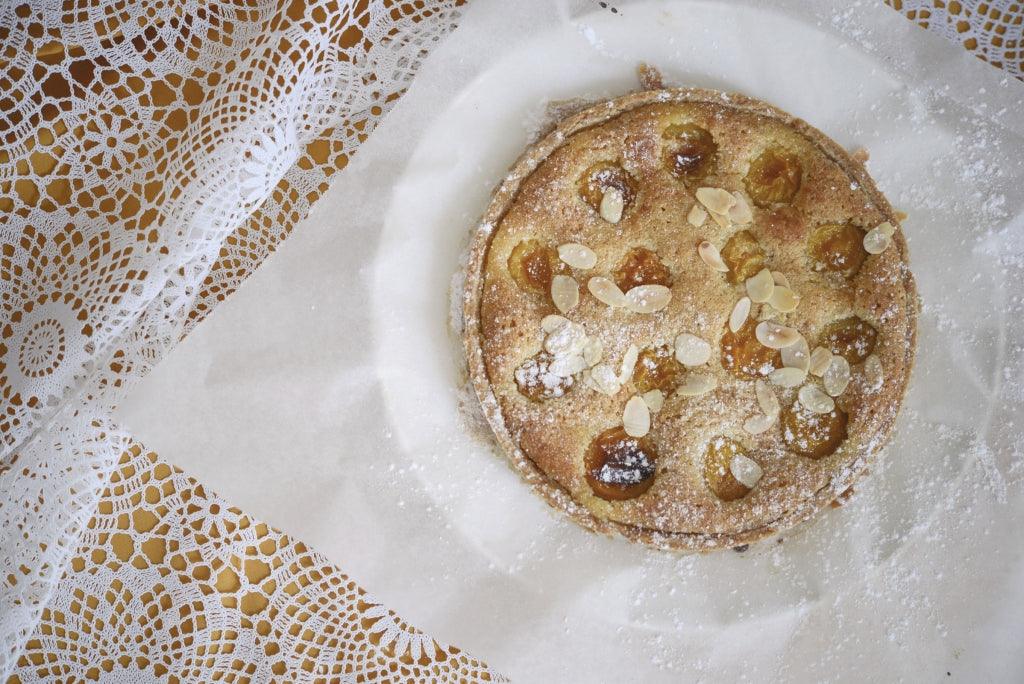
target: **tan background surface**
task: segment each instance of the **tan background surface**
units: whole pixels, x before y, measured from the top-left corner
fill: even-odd
[[[217,671],[223,681],[309,680],[328,681],[351,675],[359,681],[487,681],[501,677],[455,647],[439,645],[373,602],[343,572],[306,547],[234,508],[138,444],[126,451],[53,595],[64,599],[51,602],[19,660],[10,682],[71,680],[71,672],[85,672],[86,681],[130,671],[167,681],[194,681],[200,672]],[[304,155],[276,188],[270,210],[259,210],[229,237],[189,316],[192,326],[237,288],[303,217],[374,125],[372,118],[346,122],[345,130],[331,129],[305,147]],[[105,196],[101,187],[84,192],[65,178],[63,157],[77,152],[51,146],[57,111],[40,120],[24,122],[36,132],[20,163],[27,172],[52,178],[45,186],[15,178],[0,180],[0,211],[7,227],[16,226],[26,207],[75,206],[84,211],[102,211],[127,224],[145,240],[157,240],[155,215],[140,211],[130,198]],[[1024,70],[1021,3],[887,1],[910,20],[950,37],[981,58],[1019,78]],[[133,92],[133,78],[120,75],[108,85],[100,66],[58,34],[39,34],[30,48],[40,66],[69,61],[80,88],[120,87],[124,97],[161,97],[167,102],[160,129],[171,142],[196,110],[180,103],[201,104],[211,79],[209,74],[188,73],[164,76],[162,88]],[[308,22],[302,3],[282,3],[274,22]],[[391,13],[430,13],[430,2],[388,2]],[[174,196],[174,185],[159,177],[140,193]],[[338,32],[339,47],[350,47],[365,39],[357,29]],[[55,79],[50,86],[55,97],[75,97],[76,89]],[[0,277],[11,282],[27,276],[0,260]],[[7,401],[42,401],[34,397],[12,397],[0,372],[0,390]],[[147,154],[171,155],[174,143],[151,145]],[[145,642],[131,644],[132,659],[122,654],[141,626]],[[96,121],[82,120],[82,138],[97,127]],[[0,475],[18,466],[16,456],[0,466]],[[191,635],[202,630],[214,638],[197,644]],[[27,226],[14,241],[38,239]],[[392,102],[401,92],[380,93],[379,103]],[[367,12],[365,0],[350,10],[354,16]],[[222,609],[210,614],[210,596]]]

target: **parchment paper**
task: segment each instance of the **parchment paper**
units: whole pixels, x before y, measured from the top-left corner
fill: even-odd
[[[440,639],[460,645],[520,681],[835,680],[1010,680],[1024,678],[1023,613],[1021,387],[1024,147],[1024,86],[928,34],[878,3],[619,2],[616,14],[588,3],[472,2],[459,28],[424,64],[413,86],[283,248],[166,359],[121,408],[120,414],[139,438],[235,504],[320,549],[406,619]],[[535,133],[549,100],[608,97],[636,87],[634,68],[639,60],[659,65],[670,83],[745,91],[806,119],[843,144],[871,150],[870,170],[890,199],[911,216],[904,224],[922,297],[919,363],[894,442],[853,501],[779,541],[702,557],[674,555],[591,535],[565,520],[530,493],[460,411],[459,352],[448,326],[461,251],[496,182]]]

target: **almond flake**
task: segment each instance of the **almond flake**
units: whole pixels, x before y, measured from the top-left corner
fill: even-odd
[[[896,229],[890,222],[886,221],[878,225],[875,229],[879,231],[885,235],[891,238],[894,234]]]
[[[728,210],[728,217],[734,223],[740,225],[745,225],[753,222],[753,215],[750,207],[743,195],[737,191],[732,193],[736,203]]]
[[[689,212],[687,218],[688,222],[695,228],[700,228],[706,220],[708,216],[707,211],[697,203],[695,203]]]
[[[866,252],[870,254],[879,254],[887,249],[892,240],[890,236],[876,227],[866,233],[863,239],[863,246]]]
[[[743,424],[743,429],[748,433],[753,435],[760,434],[768,430],[776,422],[776,418],[761,414],[756,414],[746,419]]]
[[[832,355],[831,351],[823,347],[819,346],[813,350],[810,357],[809,372],[816,376],[821,377],[827,369],[831,361]]]
[[[768,301],[768,303],[776,310],[783,313],[788,313],[794,311],[797,307],[800,301],[800,297],[787,287],[781,286],[775,286]]]
[[[771,297],[775,287],[771,272],[766,267],[754,276],[748,279],[745,284],[747,293],[752,302],[759,303],[768,302]]]
[[[864,371],[868,389],[872,392],[876,392],[881,389],[884,381],[884,374],[882,365],[879,358],[875,354],[871,354],[866,359],[864,363]]]
[[[578,324],[568,321],[547,335],[543,344],[545,351],[556,356],[571,355],[577,355],[581,354],[587,338],[584,328]]]
[[[763,475],[763,470],[757,462],[742,454],[735,454],[730,461],[729,470],[733,477],[741,484],[749,489],[753,489],[757,484]]]
[[[622,359],[618,376],[618,382],[623,385],[631,378],[638,359],[639,350],[635,344],[630,344]]]
[[[807,372],[799,368],[785,367],[784,368],[776,369],[771,372],[768,377],[772,383],[782,387],[789,388],[796,387],[803,383],[807,377]]]
[[[551,314],[544,317],[541,321],[541,329],[546,334],[550,334],[570,322],[568,318],[555,314]]]
[[[596,390],[605,395],[612,396],[616,394],[621,388],[618,377],[612,367],[606,363],[600,363],[592,368],[590,372],[590,379]]]
[[[599,363],[603,356],[603,345],[600,339],[596,338],[587,338],[582,350],[584,359],[589,367],[593,367]]]
[[[549,371],[553,374],[559,377],[564,378],[570,377],[587,368],[587,365],[582,355],[574,354],[573,355],[557,356],[549,363]]]
[[[653,389],[643,394],[642,397],[645,403],[652,412],[657,412],[661,410],[664,402],[664,395],[662,391],[658,389]]]
[[[721,258],[719,251],[715,245],[708,241],[702,241],[698,246],[698,252],[700,257],[708,267],[715,271],[724,273],[729,271],[728,267]]]
[[[677,387],[676,392],[683,396],[698,396],[714,390],[718,384],[717,379],[712,375],[700,373],[690,373],[686,377],[683,383]]]
[[[683,333],[676,337],[675,342],[675,357],[678,362],[686,366],[699,366],[707,363],[711,356],[712,352],[710,344],[698,336],[688,333]]]
[[[775,394],[764,380],[759,379],[755,381],[755,392],[759,406],[765,415],[773,418],[778,416],[780,411],[780,404],[778,399]]]
[[[617,224],[621,219],[624,208],[624,198],[622,193],[618,188],[610,187],[604,191],[600,205],[599,214],[606,221],[613,224]]]
[[[751,307],[751,301],[749,297],[744,297],[736,302],[729,318],[729,328],[734,333],[738,332],[742,327],[746,321],[750,313]]]
[[[714,212],[709,212],[709,214],[716,224],[721,228],[726,230],[731,229],[732,226],[728,214],[721,214]]]
[[[851,379],[851,370],[848,362],[842,355],[835,355],[831,358],[831,362],[822,377],[823,385],[824,389],[830,396],[835,397],[840,396],[846,389]]]
[[[772,277],[774,282],[776,286],[779,286],[792,289],[789,281],[785,274],[779,271],[772,271]]]
[[[697,188],[695,195],[698,201],[713,214],[727,215],[729,211],[736,203],[736,198],[726,190],[718,188],[707,187]]]
[[[781,325],[772,321],[762,321],[755,327],[755,336],[760,343],[765,346],[774,349],[782,349],[796,343],[802,336],[796,329]]]
[[[608,277],[591,277],[587,284],[588,289],[593,296],[601,302],[611,307],[622,307],[626,306],[626,299],[624,294],[618,286]]]
[[[597,256],[595,252],[587,246],[576,243],[566,243],[558,247],[559,258],[565,263],[571,267],[585,270],[593,268],[597,262]]]
[[[834,410],[835,406],[834,400],[827,394],[815,385],[808,384],[801,387],[798,393],[798,397],[801,404],[809,410],[815,413],[822,414],[827,414]]]
[[[625,295],[627,309],[635,313],[648,314],[662,310],[668,305],[671,299],[671,290],[666,286],[654,284],[648,284],[631,288]]]
[[[647,405],[640,396],[634,396],[629,399],[624,408],[622,420],[625,432],[630,436],[639,438],[644,436],[649,432],[651,423],[650,411]]]
[[[810,366],[810,355],[808,345],[805,338],[801,335],[797,342],[781,350],[781,358],[784,366],[798,368],[807,373]]]
[[[579,288],[577,283],[572,277],[563,275],[555,275],[552,280],[551,289],[551,294],[552,300],[558,310],[563,313],[566,313],[575,307],[579,301]]]

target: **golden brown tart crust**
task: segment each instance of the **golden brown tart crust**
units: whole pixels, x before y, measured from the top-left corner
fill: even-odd
[[[665,548],[704,550],[747,544],[801,523],[852,486],[887,440],[906,389],[915,354],[918,302],[902,230],[896,230],[888,250],[867,256],[847,271],[826,269],[809,244],[815,231],[826,237],[861,234],[885,221],[898,225],[897,215],[863,168],[835,143],[806,123],[766,103],[740,95],[697,89],[665,89],[633,93],[589,108],[560,122],[552,132],[526,150],[497,189],[472,239],[464,299],[464,340],[471,380],[498,443],[520,475],[550,503],[584,527]],[[580,302],[566,316],[603,342],[605,359],[617,365],[630,342],[643,349],[671,343],[679,333],[690,332],[710,342],[714,353],[705,370],[718,380],[717,389],[698,397],[669,392],[645,439],[657,452],[655,480],[637,496],[616,501],[597,495],[587,481],[585,459],[594,437],[622,425],[623,406],[637,392],[632,380],[613,396],[605,396],[578,380],[561,395],[532,400],[519,391],[515,370],[542,349],[541,319],[556,311],[549,296],[525,289],[509,272],[509,258],[517,245],[530,240],[552,248],[567,243],[585,244],[599,257],[593,269],[560,268],[580,283]],[[847,416],[846,437],[835,452],[820,459],[797,454],[783,419],[759,435],[748,434],[741,425],[758,410],[753,381],[729,372],[719,360],[719,345],[734,303],[745,294],[743,282],[707,268],[695,248],[704,239],[723,249],[731,235],[748,229],[762,248],[766,267],[783,272],[802,299],[796,311],[776,318],[804,334],[811,348],[827,343],[828,325],[856,315],[877,331],[873,354],[880,360],[885,379],[880,389],[870,389],[862,361],[853,365],[850,387],[834,401]],[[585,282],[596,275],[616,279],[615,270],[638,248],[653,252],[668,271],[673,298],[664,310],[648,315],[608,307],[588,293]],[[763,468],[764,476],[750,492],[714,489],[706,479],[708,444],[717,438],[743,449]],[[580,192],[580,177],[599,163],[610,163],[629,173],[631,200],[618,224],[607,223]],[[723,227],[709,219],[698,229],[687,220],[698,186],[741,192],[754,211],[752,225]],[[794,404],[797,390],[772,386],[784,409]],[[711,162],[697,154],[707,142],[693,126],[712,134]],[[777,159],[799,161],[797,175]]]

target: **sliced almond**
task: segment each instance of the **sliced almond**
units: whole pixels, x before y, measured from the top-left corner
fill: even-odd
[[[753,222],[753,215],[750,207],[743,195],[737,191],[732,193],[736,203],[728,210],[728,217],[734,223],[740,225],[745,225]]]
[[[683,333],[676,337],[675,342],[675,357],[678,362],[686,366],[699,366],[707,363],[711,356],[712,352],[711,346],[708,342],[697,336],[689,333]]]
[[[796,329],[781,325],[772,321],[762,321],[755,327],[755,337],[762,345],[774,349],[782,349],[796,343],[802,336]]]
[[[599,338],[587,338],[583,346],[583,357],[589,367],[593,367],[600,362],[603,356],[603,344]]]
[[[572,277],[564,275],[555,275],[552,280],[551,289],[551,294],[552,300],[558,310],[563,313],[566,313],[574,308],[579,302],[579,288],[577,282]]]
[[[654,284],[648,284],[631,288],[625,295],[627,309],[635,313],[648,314],[662,310],[668,305],[671,299],[671,290],[666,286]]]
[[[734,333],[738,332],[742,327],[746,321],[750,313],[751,307],[751,301],[749,297],[744,297],[739,300],[735,304],[729,318],[729,328]]]
[[[879,254],[887,249],[892,240],[891,236],[882,231],[877,227],[866,233],[863,239],[863,246],[866,252],[870,254]]]
[[[699,228],[704,224],[708,216],[707,211],[699,204],[695,203],[689,212],[687,218],[688,222],[694,227]]]
[[[851,372],[850,365],[846,359],[840,355],[833,355],[828,367],[825,371],[822,377],[822,383],[825,390],[830,396],[835,397],[840,396],[846,389],[851,379]]]
[[[793,344],[781,350],[781,358],[784,366],[798,368],[807,373],[810,366],[810,354],[807,341],[801,334],[800,338]]]
[[[698,252],[700,257],[712,270],[724,273],[729,271],[728,267],[722,259],[719,251],[715,245],[708,241],[702,241],[698,246]]]
[[[718,384],[717,380],[713,375],[702,373],[689,373],[684,380],[682,384],[678,386],[676,392],[683,396],[698,396],[714,390]]]
[[[896,229],[890,222],[886,221],[878,225],[875,229],[879,231],[887,236],[891,238],[894,234]]]
[[[772,271],[772,277],[774,282],[776,286],[780,286],[792,289],[789,281],[785,274],[779,271]]]
[[[821,346],[817,346],[813,351],[810,357],[809,372],[816,376],[821,377],[827,369],[831,361],[832,355],[831,351]]]
[[[622,359],[618,376],[618,380],[620,384],[625,384],[632,376],[639,354],[639,350],[635,344],[630,344],[625,353]]]
[[[565,263],[571,267],[585,270],[593,268],[597,262],[597,256],[595,252],[587,246],[576,243],[566,243],[558,247],[559,258]]]
[[[755,381],[755,392],[759,406],[765,415],[773,418],[778,416],[781,408],[778,398],[769,386],[764,380],[759,379]]]
[[[573,355],[557,356],[553,359],[549,365],[549,369],[552,374],[562,378],[571,377],[588,367],[582,355],[574,354]]]
[[[591,277],[587,284],[588,289],[593,296],[599,301],[611,307],[626,307],[626,299],[624,294],[614,281],[606,277]]]
[[[541,321],[541,329],[545,334],[549,334],[569,323],[569,319],[557,314],[551,314],[544,317]]]
[[[800,385],[807,379],[807,372],[799,368],[785,367],[784,368],[776,369],[771,372],[768,377],[772,383],[785,388],[792,388]]]
[[[587,339],[584,328],[577,324],[569,322],[548,334],[544,341],[543,348],[549,353],[557,356],[577,354],[581,355]]]
[[[806,384],[798,391],[798,397],[801,404],[809,410],[815,413],[822,414],[830,413],[835,407],[834,399],[827,394],[815,385],[811,384]]]
[[[621,220],[624,208],[624,198],[622,193],[618,188],[610,187],[604,191],[600,205],[599,213],[602,218],[609,223],[616,224]]]
[[[730,220],[728,214],[720,214],[716,212],[709,212],[709,214],[715,223],[721,228],[726,230],[731,229],[732,225]]]
[[[756,414],[746,419],[743,424],[743,429],[750,434],[754,435],[763,433],[769,429],[776,422],[776,418],[761,414]]]
[[[729,211],[736,203],[736,198],[726,190],[718,188],[707,187],[697,188],[695,195],[698,201],[713,214],[727,215]]]
[[[769,299],[768,302],[773,308],[782,313],[788,313],[794,311],[797,307],[800,301],[800,297],[790,289],[784,286],[775,286]]]
[[[881,389],[884,381],[884,376],[883,367],[877,355],[871,354],[865,359],[864,366],[864,371],[868,389],[872,392],[876,392]]]
[[[737,454],[732,457],[729,466],[730,472],[735,479],[741,484],[749,489],[753,489],[763,476],[763,470],[757,462],[742,454]]]
[[[620,390],[621,384],[618,379],[618,376],[610,364],[605,363],[601,363],[590,369],[590,379],[596,390],[606,395],[612,396]]]
[[[766,267],[745,282],[746,290],[752,302],[759,303],[769,302],[775,287],[771,272]]]
[[[635,437],[643,437],[649,432],[651,423],[650,411],[647,405],[640,396],[632,396],[625,405],[622,418],[624,431],[630,436]]]
[[[662,391],[658,389],[653,389],[643,394],[642,398],[650,410],[655,413],[661,410],[664,402],[664,395]]]

